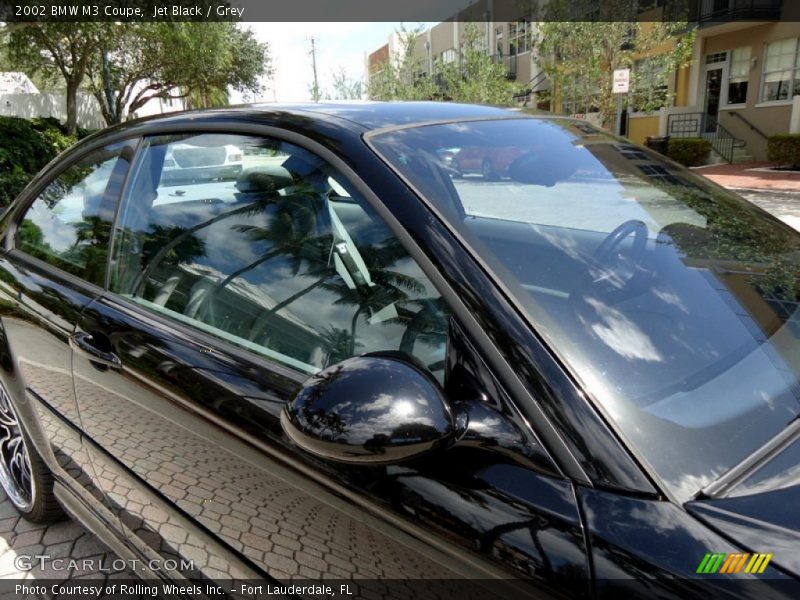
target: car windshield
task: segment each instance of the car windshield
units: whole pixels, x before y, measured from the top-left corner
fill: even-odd
[[[594,399],[598,407],[679,499],[686,500],[766,443],[800,413],[800,234],[737,196],[650,152],[580,121],[521,117],[420,126],[376,133],[369,140],[374,149],[427,200],[487,266]]]

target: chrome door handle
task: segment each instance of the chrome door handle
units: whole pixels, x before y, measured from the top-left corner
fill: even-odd
[[[78,332],[70,336],[69,341],[70,347],[76,352],[86,357],[93,363],[116,369],[120,369],[122,365],[120,358],[112,352],[107,352],[98,348],[92,335],[85,332]]]

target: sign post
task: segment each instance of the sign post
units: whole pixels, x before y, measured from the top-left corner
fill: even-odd
[[[615,128],[615,132],[618,136],[622,134],[622,121],[623,99],[623,94],[629,93],[630,83],[630,69],[617,69],[613,71],[612,92],[617,95],[617,106]]]

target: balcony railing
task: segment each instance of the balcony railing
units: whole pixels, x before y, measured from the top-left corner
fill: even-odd
[[[772,21],[780,19],[783,0],[694,0],[696,7],[695,13],[697,21],[701,27],[736,21]]]

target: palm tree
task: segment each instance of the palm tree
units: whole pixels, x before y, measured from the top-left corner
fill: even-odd
[[[352,339],[351,333],[347,329],[334,327],[332,324],[324,331],[320,337],[320,341],[327,354],[324,364],[328,365],[335,364],[353,355],[351,349],[360,346],[364,345]]]
[[[417,279],[391,269],[397,262],[409,256],[396,238],[391,234],[380,243],[364,247],[360,251],[372,279],[372,285],[358,285],[353,288],[347,286],[343,280],[324,283],[323,287],[336,293],[339,297],[333,304],[356,306],[355,311],[351,320],[349,354],[354,356],[357,343],[356,329],[359,317],[366,311],[377,311],[392,304],[397,308],[399,317],[382,321],[387,323],[408,318],[403,309],[411,299],[410,294],[419,295],[425,293],[425,286]]]
[[[253,261],[235,270],[219,282],[215,284],[206,297],[210,298],[233,281],[244,274],[277,257],[284,257],[290,259],[292,275],[297,276],[305,265],[304,276],[314,278],[315,282],[278,303],[258,319],[251,332],[250,339],[256,339],[263,329],[259,322],[266,322],[271,316],[325,282],[326,279],[336,275],[336,270],[330,265],[334,240],[332,232],[320,232],[318,225],[319,213],[328,209],[311,196],[305,197],[293,194],[275,199],[271,206],[275,209],[266,226],[248,225],[233,225],[232,230],[246,234],[254,242],[267,243],[272,249]]]
[[[147,256],[145,251],[149,245],[159,248],[148,262],[146,267],[137,278],[132,288],[135,294],[140,292],[144,285],[150,272],[164,260],[171,253],[176,252],[180,263],[182,253],[176,249],[179,245],[192,235],[201,246],[203,242],[193,234],[218,222],[233,216],[247,213],[256,214],[261,211],[275,199],[271,196],[267,196],[241,207],[216,215],[189,228],[173,227],[164,228],[158,225],[151,225],[151,230],[148,234],[144,245],[143,256]],[[189,243],[190,247],[196,243]],[[165,238],[165,234],[171,236]],[[203,254],[198,254],[192,256],[198,256]]]

